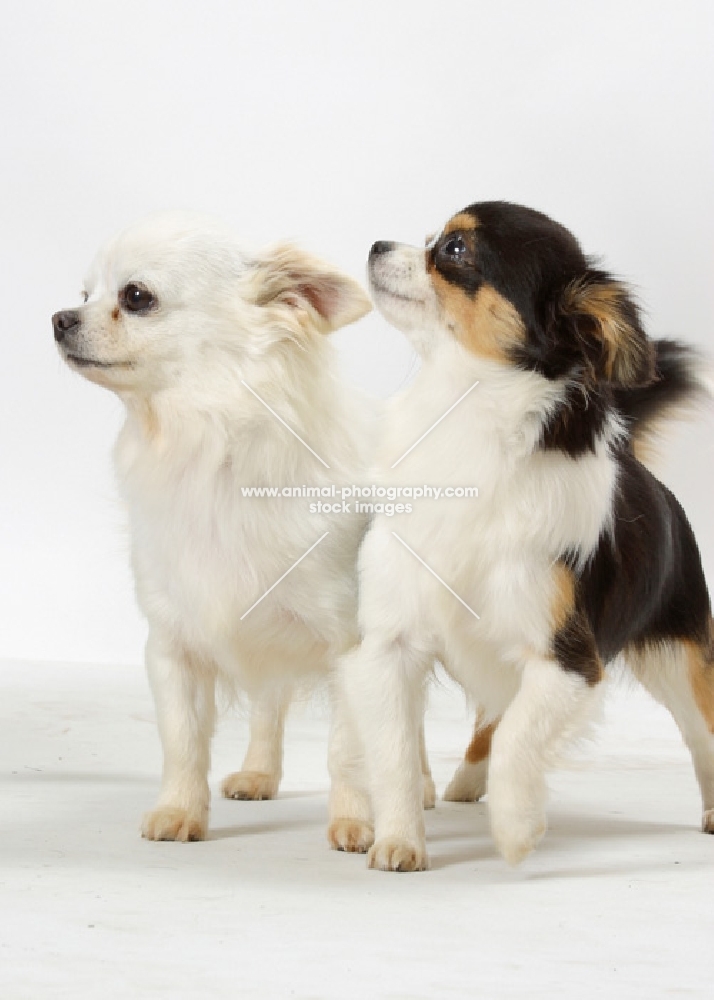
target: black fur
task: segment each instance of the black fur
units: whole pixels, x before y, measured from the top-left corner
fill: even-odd
[[[504,202],[477,203],[465,210],[477,223],[460,234],[468,247],[454,260],[448,256],[448,242],[460,233],[449,232],[429,250],[431,266],[471,297],[486,283],[516,308],[525,327],[525,340],[512,353],[513,364],[564,384],[564,398],[543,424],[540,448],[560,451],[575,459],[594,450],[611,413],[620,413],[628,433],[616,448],[617,479],[611,525],[605,528],[597,548],[583,568],[577,552],[562,556],[576,577],[575,608],[553,638],[553,653],[565,669],[579,672],[591,685],[599,680],[601,668],[627,647],[683,638],[707,646],[711,640],[711,608],[699,554],[690,524],[675,497],[634,456],[632,440],[675,405],[688,401],[701,391],[696,369],[697,353],[673,340],[648,341],[637,305],[625,287],[609,274],[594,267],[570,232],[541,213]]]
[[[570,382],[566,388],[564,399],[547,418],[542,427],[540,443],[541,450],[560,450],[574,458],[589,451],[593,453],[612,406],[611,394],[606,387],[585,389],[577,382]]]
[[[550,416],[543,428],[541,448],[563,450],[574,457],[594,448],[618,387],[606,374],[606,350],[595,319],[585,308],[576,309],[572,303],[574,288],[596,291],[609,290],[616,305],[619,320],[642,346],[642,353],[629,374],[636,385],[648,386],[655,374],[636,302],[610,274],[594,267],[570,231],[536,210],[505,202],[482,202],[472,205],[462,213],[473,216],[477,228],[462,233],[469,252],[456,261],[443,252],[455,232],[446,233],[429,252],[431,264],[447,280],[473,297],[483,285],[489,285],[516,308],[525,326],[525,341],[511,350],[513,362],[526,369],[536,371],[550,380],[567,380],[566,398]],[[646,392],[641,407],[645,407]]]
[[[697,545],[690,525],[682,508],[672,493],[625,449],[618,456],[618,475],[611,531],[604,533],[595,552],[582,569],[577,570],[577,556],[573,552],[565,559],[576,573],[578,602],[588,618],[600,657],[606,664],[628,645],[639,646],[668,639],[687,639],[700,643],[708,642],[711,614],[708,592]]]
[[[464,230],[463,235],[469,245],[470,253],[460,260],[453,260],[442,253],[442,248],[455,234],[451,232],[442,237],[429,252],[432,264],[446,280],[461,287],[466,294],[473,296],[485,284],[490,285],[516,308],[525,326],[526,340],[514,352],[514,360],[526,368],[538,371],[549,379],[559,379],[569,376],[578,377],[593,364],[595,352],[599,353],[599,345],[593,342],[589,330],[580,329],[576,317],[568,317],[563,311],[563,295],[573,283],[586,280],[601,284],[614,281],[607,273],[593,268],[576,239],[566,228],[536,210],[505,202],[484,202],[471,205],[460,214],[472,215],[476,223],[475,230]],[[630,300],[625,305],[635,322],[639,323],[636,306]]]
[[[593,686],[601,679],[602,663],[594,635],[586,614],[582,608],[576,607],[562,627],[557,630],[553,638],[553,656],[565,670],[577,673]]]
[[[615,389],[613,394],[615,404],[627,421],[633,434],[647,430],[651,424],[666,415],[668,411],[695,401],[704,395],[703,387],[697,376],[697,369],[703,363],[697,351],[691,347],[675,340],[662,339],[652,342],[655,349],[655,380],[649,385],[627,389]]]
[[[545,450],[561,450],[573,457],[594,450],[608,414],[613,408],[620,412],[633,439],[644,436],[656,423],[678,407],[695,403],[706,394],[697,376],[697,366],[702,363],[698,352],[686,344],[670,339],[651,341],[654,354],[655,378],[650,384],[632,387],[619,387],[601,383],[585,387],[577,380],[568,384],[565,399],[549,416],[543,425],[541,447]]]
[[[543,317],[551,297],[584,272],[587,262],[575,237],[566,229],[543,214],[532,209],[505,202],[483,202],[469,206],[463,213],[474,217],[478,228],[463,233],[467,243],[474,243],[471,254],[461,262],[451,261],[440,253],[440,248],[453,234],[446,234],[429,252],[433,265],[445,279],[459,286],[469,295],[474,295],[483,284],[489,284],[516,307],[524,322],[527,330],[535,333],[543,326]],[[557,377],[555,372],[547,377]]]

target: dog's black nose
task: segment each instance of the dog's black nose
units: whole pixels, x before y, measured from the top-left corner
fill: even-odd
[[[76,331],[80,324],[80,314],[75,310],[64,310],[54,314],[52,318],[55,339],[58,343],[64,340],[67,335]]]
[[[370,258],[387,253],[394,249],[394,243],[387,241],[376,241],[373,245],[370,251]]]

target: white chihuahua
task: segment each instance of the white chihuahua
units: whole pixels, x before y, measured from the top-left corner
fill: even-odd
[[[116,469],[130,517],[133,565],[139,603],[150,624],[146,660],[164,752],[163,778],[158,806],[143,819],[142,835],[155,840],[196,840],[206,837],[209,808],[209,753],[214,724],[216,680],[228,680],[252,698],[251,737],[242,770],[225,778],[222,792],[230,798],[269,798],[276,794],[281,776],[283,722],[293,685],[330,672],[337,657],[356,642],[356,553],[366,525],[364,516],[309,512],[307,499],[245,497],[244,487],[312,486],[359,482],[368,466],[371,414],[338,378],[333,350],[325,334],[362,317],[372,306],[357,282],[289,244],[250,256],[220,224],[188,213],[156,215],[116,237],[99,253],[88,275],[82,307],[53,316],[55,338],[66,363],[90,380],[115,392],[126,406],[126,419],[115,449]],[[335,698],[329,754],[331,781],[329,840],[336,849],[365,851],[373,837],[368,804],[352,782],[344,753],[346,743],[340,702]],[[426,773],[426,796],[433,805],[433,783]]]

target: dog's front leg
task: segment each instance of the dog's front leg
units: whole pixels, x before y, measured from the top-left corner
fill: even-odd
[[[210,795],[208,781],[210,758],[210,745],[215,719],[215,676],[213,668],[204,664],[157,633],[152,631],[147,642],[146,657],[147,670],[154,698],[163,753],[163,772],[160,796],[156,808],[145,816],[142,825],[142,836],[154,840],[194,841],[204,839],[207,831]]]
[[[420,758],[422,774],[423,804],[423,809],[434,809],[436,802],[436,788],[430,768],[428,754],[426,744],[423,717],[421,720],[419,735]]]
[[[286,714],[291,700],[292,690],[287,686],[279,689],[270,688],[253,699],[251,706],[249,745],[240,771],[229,774],[222,783],[221,790],[226,799],[257,800],[274,799],[277,794],[282,775],[283,743]]]
[[[401,872],[423,870],[428,866],[423,813],[423,779],[420,755],[420,734],[424,705],[424,679],[429,660],[415,653],[405,641],[385,640],[368,635],[360,647],[345,657],[341,663],[342,679],[359,732],[375,822],[375,842],[368,855],[369,867]]]
[[[331,779],[329,810],[328,841],[333,849],[353,853],[365,853],[375,841],[370,802],[364,784],[364,780],[358,731],[350,714],[340,670],[336,670],[330,682],[331,708],[330,734],[328,752],[328,766]]]
[[[546,769],[552,762],[564,740],[576,735],[592,712],[599,698],[601,685],[594,678],[589,679],[553,659],[534,657],[525,663],[519,690],[504,714],[492,737],[490,765],[488,775],[488,792],[492,834],[501,853],[510,864],[517,864],[530,853],[544,834],[546,827]]]

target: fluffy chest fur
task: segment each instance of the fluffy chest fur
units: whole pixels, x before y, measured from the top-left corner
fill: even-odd
[[[478,498],[414,500],[412,513],[377,518],[363,549],[364,572],[376,576],[382,573],[387,591],[399,581],[401,610],[394,612],[394,627],[407,616],[416,630],[438,638],[463,632],[477,640],[497,644],[504,654],[525,644],[542,647],[550,635],[553,594],[552,567],[566,554],[584,563],[609,525],[617,469],[609,443],[618,435],[617,423],[609,424],[594,451],[574,458],[558,451],[545,451],[537,447],[544,422],[562,397],[564,389],[535,375],[485,362],[474,363],[453,346],[429,358],[409,390],[391,404],[380,459],[379,478],[390,485],[477,486]],[[461,402],[400,462],[399,457],[461,397]],[[366,617],[386,615],[379,600],[363,611]]]
[[[241,412],[221,420],[183,413],[177,423],[160,416],[154,428],[130,413],[115,449],[116,468],[131,522],[132,554],[139,602],[148,618],[181,638],[187,647],[209,655],[226,673],[265,673],[272,663],[288,656],[299,671],[321,669],[327,657],[354,640],[356,612],[355,556],[365,527],[365,517],[310,512],[307,498],[245,496],[250,487],[319,486],[362,478],[367,444],[364,418],[356,412],[355,401],[343,392],[341,400],[329,399],[329,433],[311,435],[316,451],[331,456],[330,470],[270,414],[261,412],[246,391]],[[292,567],[287,576],[251,611],[251,607]],[[305,557],[305,553],[325,534],[321,542]]]

